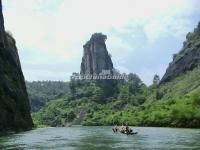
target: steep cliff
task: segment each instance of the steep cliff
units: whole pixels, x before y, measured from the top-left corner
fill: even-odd
[[[97,33],[93,34],[89,41],[83,46],[84,50],[84,55],[82,59],[81,68],[81,74],[98,74],[102,72],[102,70],[108,70],[112,71],[113,67],[113,64],[111,59],[108,53],[105,42],[106,38],[107,38],[106,35],[104,35],[100,33]]]
[[[4,47],[5,45],[5,39],[6,39],[5,35],[4,22],[2,10],[2,1],[0,0],[0,47]]]
[[[4,27],[4,22],[3,20],[1,0],[0,1],[0,132],[2,132],[10,130],[14,131],[27,130],[33,127],[33,124],[30,113],[30,107],[23,74],[21,68],[20,62],[16,46],[15,41],[11,35],[5,32]]]
[[[200,22],[197,27],[197,28],[194,29],[194,32],[190,33],[188,33],[186,37],[186,41],[183,43],[183,47],[181,51],[173,56],[173,60],[169,65],[160,83],[163,83],[171,80],[187,71],[192,70],[197,67],[200,66]]]

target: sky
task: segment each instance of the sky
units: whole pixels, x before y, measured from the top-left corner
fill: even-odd
[[[74,72],[80,72],[81,59],[83,54],[83,46],[90,38],[93,33],[100,32],[107,35],[106,45],[109,52],[112,56],[114,67],[122,73],[135,73],[148,85],[152,84],[153,76],[157,74],[162,77],[170,61],[172,61],[172,55],[180,51],[187,32],[192,32],[200,20],[200,1],[198,0],[16,0],[3,0],[3,10],[6,30],[11,32],[16,40],[22,67],[23,72],[26,80],[30,81],[45,80],[59,80],[68,81],[70,76]]]

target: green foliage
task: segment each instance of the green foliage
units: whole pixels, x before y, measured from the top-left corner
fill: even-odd
[[[73,103],[71,103],[66,99],[68,98],[61,98],[63,99],[59,99],[52,101],[48,102],[48,104],[38,112],[34,113],[32,113],[32,116],[35,122],[33,122],[37,125],[54,126],[52,127],[59,126],[65,126],[67,122],[69,122],[73,120],[76,116],[73,108],[70,108],[70,106],[73,106]]]
[[[154,74],[153,83],[154,85],[158,85],[160,81],[160,77],[156,74],[155,76]]]
[[[83,125],[106,125],[128,123],[129,125],[142,126],[161,126],[184,127],[200,127],[200,79],[199,72],[200,74],[200,69],[195,69],[195,70],[188,72],[172,81],[160,86],[158,89],[154,86],[150,86],[147,90],[143,90],[143,94],[134,99],[132,96],[130,101],[129,99],[128,85],[121,86],[119,97],[123,99],[123,101],[118,100],[114,102],[99,107],[96,111],[89,114],[83,123]],[[141,98],[137,98],[140,97],[146,99],[145,103],[132,103]],[[156,97],[156,96],[158,94],[160,95],[159,102]],[[144,94],[148,94],[145,96]]]
[[[39,112],[33,113],[33,117],[36,124],[48,126],[65,126],[67,122],[71,122],[72,124],[78,120],[83,125],[108,125],[128,123],[129,125],[142,126],[161,126],[184,127],[200,127],[200,75],[200,69],[196,67],[193,71],[189,71],[185,74],[174,79],[174,80],[158,86],[154,84],[148,87],[144,85],[137,75],[131,74],[130,73],[128,81],[120,81],[113,88],[115,92],[110,96],[105,96],[104,89],[105,86],[94,81],[74,81],[72,85],[74,90],[73,97],[71,93],[55,100],[49,101],[46,106],[42,108]],[[106,90],[109,90],[108,85]]]
[[[65,94],[69,92],[69,83],[65,82],[57,81],[34,81],[32,82],[26,82],[27,91],[29,96],[31,107],[31,108],[33,112],[37,111],[47,103],[48,101],[53,100],[60,97]]]

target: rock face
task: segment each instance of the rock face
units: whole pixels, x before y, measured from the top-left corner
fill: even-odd
[[[169,65],[160,83],[161,84],[163,83],[171,80],[187,71],[191,70],[199,66],[200,66],[200,22],[197,27],[194,31],[193,33],[188,33],[186,37],[186,41],[183,43],[183,47],[181,51],[173,56],[173,60]]]
[[[84,54],[82,58],[81,69],[81,74],[98,74],[102,72],[102,70],[110,70],[112,73],[113,65],[110,55],[108,53],[106,46],[105,41],[107,37],[101,33],[96,33],[94,34],[93,34],[89,41],[83,46],[84,50]]]
[[[29,101],[27,93],[23,74],[21,68],[20,62],[17,49],[16,46],[15,41],[11,35],[5,32],[4,27],[2,11],[2,10],[1,8],[0,14],[0,133],[5,132],[9,130],[16,131],[27,130],[32,128],[33,124],[30,113],[30,108]],[[2,5],[0,5],[0,9],[1,7],[2,8]],[[0,4],[1,4],[1,0],[0,0]]]
[[[5,39],[6,39],[5,35],[4,22],[2,10],[2,1],[0,0],[0,47],[4,47],[5,45]]]

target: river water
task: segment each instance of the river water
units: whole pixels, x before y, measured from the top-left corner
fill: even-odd
[[[136,135],[129,135],[129,136],[118,133],[117,134],[112,132],[112,127],[80,127],[76,127],[62,128],[46,128],[38,129],[13,135],[0,137],[0,149],[4,150],[200,150],[200,129],[187,129],[165,128],[139,127],[134,127],[134,131],[139,133]]]

